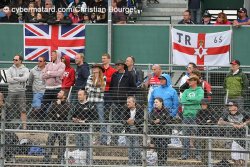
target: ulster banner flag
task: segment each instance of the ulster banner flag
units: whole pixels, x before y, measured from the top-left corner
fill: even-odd
[[[173,57],[173,64],[180,65],[186,65],[190,62],[194,62],[198,65],[219,66],[225,66],[229,65],[231,36],[232,32],[231,30],[222,32],[212,33],[192,33],[179,30],[172,28],[172,35]]]

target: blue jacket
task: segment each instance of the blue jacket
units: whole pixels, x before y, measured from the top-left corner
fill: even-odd
[[[167,81],[166,85],[162,85],[154,89],[150,97],[148,107],[149,112],[151,112],[153,108],[154,104],[154,99],[158,97],[162,98],[164,102],[164,106],[169,109],[170,113],[171,111],[170,115],[173,117],[175,117],[178,111],[179,102],[178,100],[178,96],[176,90],[173,88],[172,87],[171,79],[169,75],[167,74],[162,74],[161,76],[165,78]]]

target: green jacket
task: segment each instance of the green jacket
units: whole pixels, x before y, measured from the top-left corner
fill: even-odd
[[[181,103],[182,103],[184,108],[183,111],[183,117],[195,118],[197,113],[199,109],[201,109],[200,103],[201,101],[204,97],[204,90],[200,87],[199,86],[195,89],[190,88],[185,90],[182,95],[181,99]]]
[[[228,89],[228,97],[231,98],[236,98],[240,96],[244,96],[244,92],[247,92],[248,87],[249,83],[248,79],[247,78],[246,74],[243,73],[241,69],[238,70],[240,71],[236,74],[234,76],[232,71],[230,71],[227,75],[224,81],[224,88],[227,92]]]

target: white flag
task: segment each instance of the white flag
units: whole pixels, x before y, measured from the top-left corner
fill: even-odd
[[[192,33],[179,30],[172,28],[172,35],[173,57],[173,64],[180,65],[186,65],[190,62],[194,62],[198,65],[219,66],[225,66],[229,65],[230,50],[231,38],[232,31],[230,30],[221,32],[213,33]]]

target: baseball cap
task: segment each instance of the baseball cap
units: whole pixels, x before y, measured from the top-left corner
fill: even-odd
[[[245,8],[241,8],[237,11],[239,12],[248,14],[247,13],[247,9]]]
[[[210,17],[211,19],[211,14],[207,12],[206,11],[203,15],[203,17]]]
[[[236,60],[231,61],[230,64],[237,65],[235,64],[240,65],[240,61],[235,59]]]
[[[227,104],[227,106],[237,106],[238,108],[238,103],[235,101],[229,101]]]

